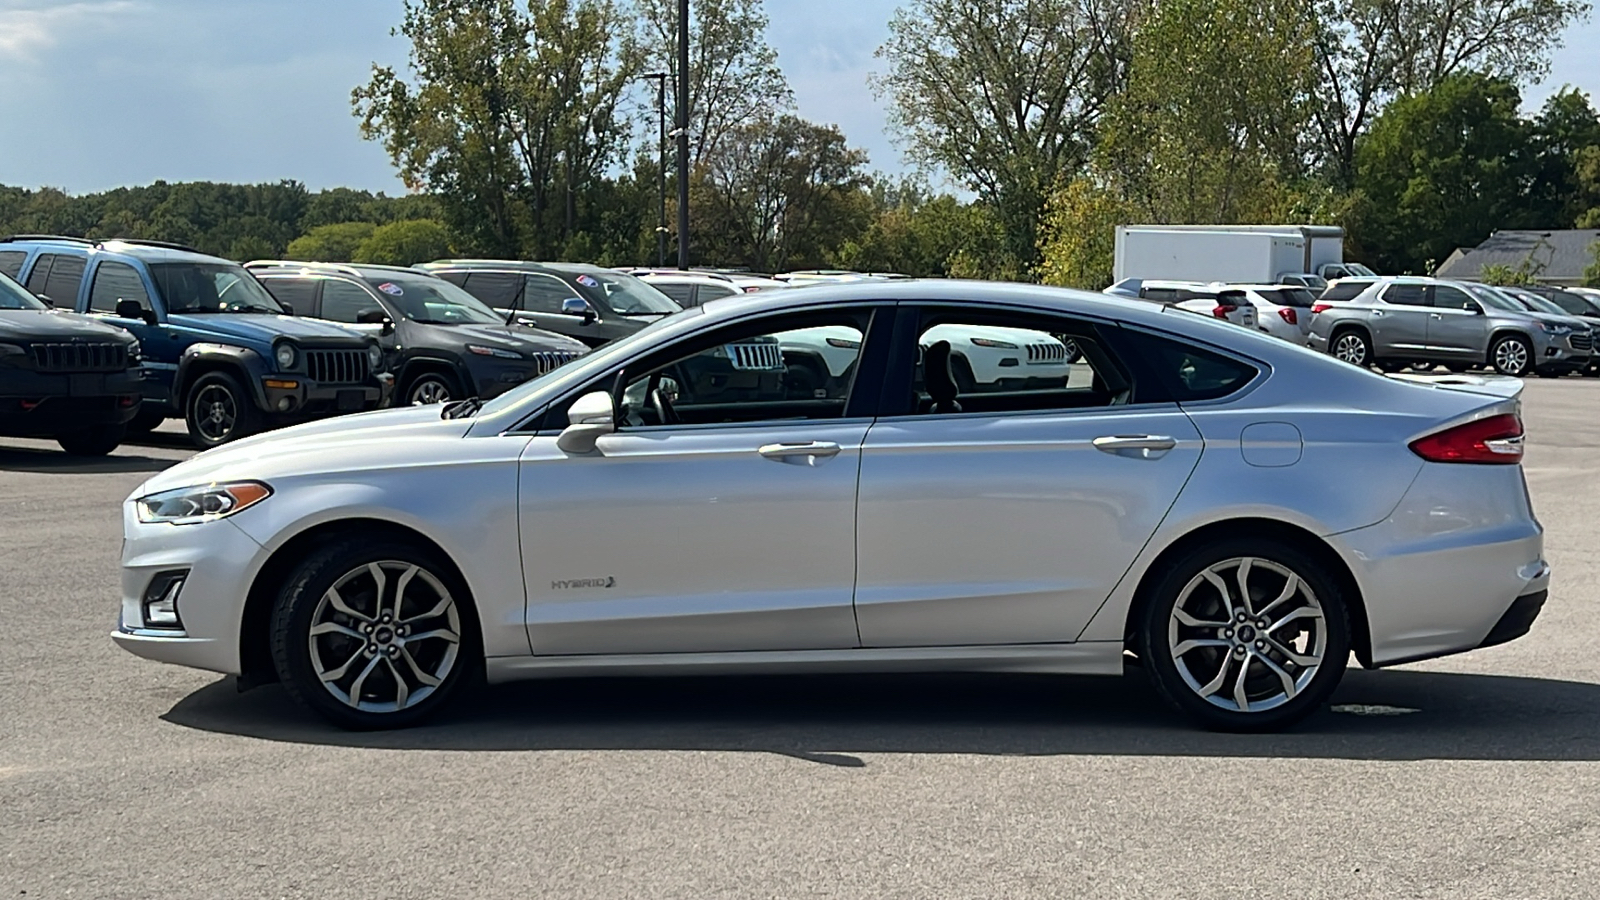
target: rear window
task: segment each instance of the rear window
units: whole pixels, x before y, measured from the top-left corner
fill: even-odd
[[[1308,308],[1315,303],[1316,298],[1312,291],[1302,288],[1283,288],[1279,289],[1256,291],[1262,298],[1271,303],[1281,306],[1300,308]]]
[[[1360,282],[1356,283],[1333,283],[1322,293],[1320,300],[1338,302],[1353,299],[1368,287],[1369,283]]]
[[[1253,380],[1259,372],[1255,366],[1179,340],[1129,329],[1126,335],[1135,342],[1148,363],[1154,367],[1172,399],[1182,403],[1218,399],[1233,394]]]

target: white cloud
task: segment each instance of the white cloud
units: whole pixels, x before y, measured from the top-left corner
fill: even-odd
[[[0,61],[34,62],[38,51],[53,47],[70,35],[90,29],[100,29],[112,24],[114,19],[138,9],[139,4],[128,0],[89,0],[41,5],[0,0]]]

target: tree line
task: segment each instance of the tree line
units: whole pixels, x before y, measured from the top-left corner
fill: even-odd
[[[873,84],[914,174],[887,178],[837,127],[798,117],[758,0],[693,0],[688,83],[692,262],[766,270],[829,267],[1102,286],[1109,280],[1116,223],[1225,224],[1288,221],[1345,225],[1348,254],[1386,272],[1425,272],[1456,248],[1474,246],[1496,229],[1600,226],[1600,117],[1584,94],[1566,89],[1525,115],[1520,92],[1546,74],[1555,34],[1590,11],[1585,0],[906,0],[892,17]],[[407,0],[397,31],[412,45],[406,67],[376,67],[351,98],[362,135],[383,145],[409,193],[399,198],[342,189],[312,193],[297,185],[158,184],[78,197],[0,187],[0,229],[181,240],[234,259],[270,255],[395,262],[451,254],[638,264],[654,261],[663,160],[671,206],[673,160],[659,153],[654,75],[664,73],[669,123],[677,102],[676,0]]]

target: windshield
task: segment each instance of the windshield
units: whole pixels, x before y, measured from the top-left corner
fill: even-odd
[[[191,313],[252,313],[287,314],[283,307],[241,266],[225,263],[151,263],[149,269],[170,314]]]
[[[573,278],[586,293],[598,296],[617,313],[624,316],[655,315],[668,315],[681,311],[682,307],[666,295],[634,276],[618,273],[583,272]]]
[[[1463,285],[1474,297],[1494,308],[1508,311],[1521,312],[1527,312],[1526,307],[1519,303],[1511,297],[1494,288],[1485,285],[1468,283]]]
[[[458,286],[438,278],[385,277],[369,279],[373,287],[387,296],[391,304],[407,319],[424,324],[503,324],[503,318],[482,302]]]
[[[48,309],[47,305],[32,295],[22,286],[4,273],[0,273],[0,309],[7,310],[37,310]]]
[[[1533,310],[1560,315],[1569,315],[1567,311],[1550,299],[1530,292],[1518,291],[1513,294]]]
[[[1277,305],[1301,308],[1308,308],[1314,304],[1316,297],[1311,290],[1304,288],[1280,288],[1278,289],[1260,289],[1256,291],[1264,300]]]

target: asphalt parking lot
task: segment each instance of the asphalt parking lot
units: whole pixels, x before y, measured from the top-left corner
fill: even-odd
[[[1235,736],[1195,732],[1160,706],[1136,670],[1119,681],[1036,677],[837,677],[537,682],[497,687],[428,728],[360,735],[335,731],[298,709],[277,686],[238,695],[229,679],[139,660],[113,647],[121,499],[149,474],[190,453],[174,427],[98,462],[73,461],[45,442],[0,440],[0,617],[10,632],[0,644],[0,897],[1020,897],[1568,898],[1594,896],[1600,879],[1600,608],[1593,509],[1600,494],[1600,380],[1530,381],[1525,396],[1527,471],[1554,571],[1551,600],[1529,636],[1505,646],[1377,673],[1351,672],[1334,701],[1365,713],[1322,711],[1289,735]]]

